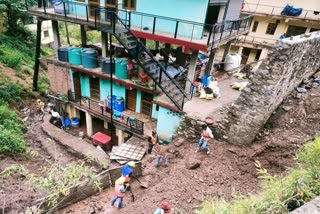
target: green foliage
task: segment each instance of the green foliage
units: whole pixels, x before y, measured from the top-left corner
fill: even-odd
[[[47,90],[49,89],[49,81],[47,73],[42,73],[44,74],[40,75],[38,82],[38,90],[41,95],[45,95]]]
[[[93,185],[100,190],[101,184],[96,180],[95,175],[96,171],[93,167],[89,167],[84,165],[84,161],[80,164],[76,163],[71,163],[64,167],[60,167],[59,165],[54,165],[49,168],[43,168],[42,172],[46,176],[37,176],[33,174],[30,175],[30,181],[40,188],[47,190],[49,194],[48,197],[48,205],[51,207],[56,205],[61,197],[66,196],[70,193],[69,191],[71,187],[80,183],[88,179],[90,181],[89,183]]]
[[[34,49],[32,45],[27,43],[25,39],[21,40],[20,40],[15,37],[10,36],[2,34],[0,34],[0,62],[4,63],[5,64],[9,67],[15,68],[19,68],[22,65],[29,65],[31,68],[33,61],[33,51]]]
[[[21,96],[27,92],[27,91],[24,87],[24,86],[18,83],[8,81],[4,81],[0,80],[0,99],[9,103],[20,102],[21,102]]]
[[[33,73],[33,69],[27,66],[21,66],[20,71],[22,73],[27,75],[31,75]]]
[[[26,78],[24,74],[20,71],[17,71],[16,70],[15,75],[21,79],[25,80]]]
[[[262,168],[259,162],[256,162],[256,164],[258,175],[261,180],[261,192],[256,195],[251,195],[247,197],[241,196],[236,196],[232,202],[228,202],[214,198],[203,203],[201,210],[195,212],[199,214],[245,214],[249,213],[260,214],[269,213],[278,214],[287,213],[295,209],[320,194],[320,137],[318,137],[313,141],[307,142],[297,153],[297,160],[298,164],[296,168],[290,170],[290,172],[285,176],[271,176],[266,170]]]
[[[14,174],[18,173],[23,174],[24,174],[24,175],[28,173],[27,169],[25,169],[25,167],[21,165],[17,164],[13,164],[9,166],[4,169],[1,173],[2,174],[8,177],[13,175]]]
[[[23,153],[25,152],[27,147],[26,144],[23,134],[26,130],[21,120],[7,105],[2,103],[0,106],[0,153]]]
[[[8,35],[13,35],[20,38],[26,38],[30,35],[21,24],[30,21],[30,15],[29,15],[25,12],[26,8],[26,4],[27,5],[31,6],[32,0],[1,0],[0,3],[0,12],[5,18],[5,26],[8,30]]]

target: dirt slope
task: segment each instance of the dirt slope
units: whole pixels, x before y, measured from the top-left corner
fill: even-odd
[[[299,98],[295,98],[296,95],[295,91],[273,115],[262,131],[253,145],[242,147],[227,145],[215,141],[210,144],[212,154],[208,156],[204,154],[195,153],[196,142],[188,143],[187,139],[181,147],[174,147],[172,144],[172,148],[180,152],[181,156],[170,160],[170,165],[167,169],[163,167],[155,168],[152,162],[148,162],[148,157],[144,159],[144,176],[142,180],[149,181],[149,188],[145,190],[141,189],[137,181],[133,181],[132,188],[137,200],[133,203],[131,199],[130,193],[127,193],[124,202],[127,206],[120,210],[110,205],[114,193],[112,189],[106,190],[98,194],[62,210],[56,213],[116,213],[123,214],[127,213],[142,214],[149,214],[157,207],[162,198],[166,198],[170,200],[174,207],[183,213],[190,213],[198,207],[204,199],[213,196],[231,199],[234,192],[238,192],[244,194],[252,193],[258,190],[256,172],[254,161],[258,160],[271,174],[278,174],[285,173],[286,168],[293,165],[293,157],[296,150],[303,143],[306,138],[314,136],[316,132],[320,132],[320,87],[309,90]],[[194,170],[186,169],[185,164],[187,160],[193,158],[201,161],[201,166]]]

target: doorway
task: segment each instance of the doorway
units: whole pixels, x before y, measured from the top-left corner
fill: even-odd
[[[251,50],[252,49],[244,47],[241,55],[242,59],[241,57],[241,64],[246,64],[248,60]]]
[[[153,95],[149,93],[145,92],[142,92],[142,98],[141,109],[141,113],[145,114],[146,115],[151,116],[152,114],[152,107]]]
[[[131,89],[133,90],[126,90],[126,109],[128,109],[132,111],[136,111],[136,106],[137,94],[137,90],[135,89]]]
[[[90,77],[90,96],[92,99],[100,101],[100,82],[99,78],[94,78]]]
[[[81,97],[81,87],[80,78],[80,74],[78,72],[74,72],[76,73],[73,73],[73,77],[74,89],[74,93],[75,99],[77,99]]]

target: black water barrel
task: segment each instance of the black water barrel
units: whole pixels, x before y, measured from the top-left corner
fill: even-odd
[[[65,46],[61,46],[63,47],[58,48],[58,60],[61,61],[68,62],[68,48]]]
[[[110,58],[103,58],[101,64],[101,72],[103,73],[110,74],[111,72],[111,67]]]

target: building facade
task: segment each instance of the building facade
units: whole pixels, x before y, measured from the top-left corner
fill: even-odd
[[[308,1],[298,0],[287,1],[281,0],[247,0],[243,5],[241,14],[245,16],[250,15],[254,15],[248,35],[242,36],[233,42],[232,52],[239,52],[242,56],[242,64],[249,63],[264,59],[266,58],[267,54],[270,49],[280,37],[282,34],[286,37],[294,36],[302,34],[320,30],[320,2],[317,0],[312,0]],[[296,16],[289,15],[282,13],[283,9],[288,3],[295,8],[302,8],[301,14]],[[218,55],[218,59],[221,59],[223,54],[221,49]]]
[[[155,128],[162,140],[170,141],[173,134],[179,125],[183,110],[184,103],[192,98],[191,90],[193,81],[198,77],[196,71],[199,51],[205,52],[208,57],[206,72],[210,73],[218,47],[248,32],[251,21],[251,17],[238,18],[242,4],[235,0],[177,0],[173,1],[165,0],[76,0],[72,1],[55,1],[53,5],[48,1],[38,1],[38,5],[28,6],[28,13],[38,17],[38,21],[51,20],[54,34],[55,48],[59,54],[61,44],[59,36],[58,22],[63,21],[80,24],[82,48],[68,47],[68,62],[55,57],[48,58],[48,68],[51,90],[53,94],[68,94],[69,100],[67,110],[71,117],[78,116],[86,128],[86,133],[89,137],[96,132],[100,131],[110,134],[117,143],[121,143],[132,134],[142,137],[149,134]],[[86,32],[90,29],[101,31],[101,47],[93,47],[97,55],[85,56],[88,46],[86,42]],[[101,70],[105,59],[115,60],[115,63],[109,63],[107,72]],[[85,66],[85,61],[95,58],[94,66]],[[148,48],[149,43],[154,43],[155,49]],[[114,127],[116,132],[110,133],[110,127]],[[181,74],[185,74],[183,79],[176,78]],[[37,30],[42,30],[39,24]],[[164,45],[159,48],[159,43]]]

